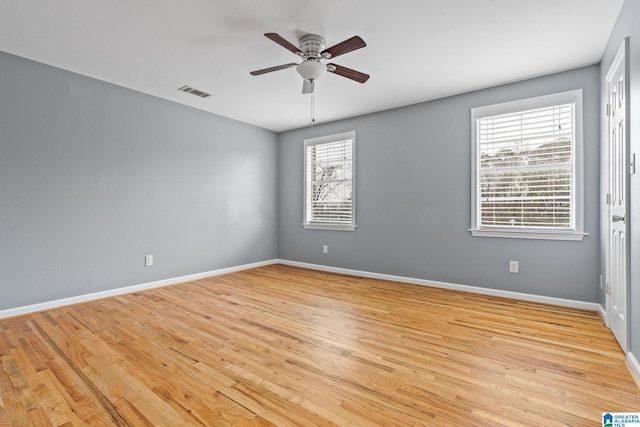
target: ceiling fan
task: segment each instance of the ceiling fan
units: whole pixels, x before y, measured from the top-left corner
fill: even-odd
[[[324,37],[312,34],[303,35],[299,40],[299,46],[297,47],[276,33],[264,33],[265,36],[302,58],[303,62],[299,63],[291,63],[249,72],[254,76],[294,67],[303,79],[302,94],[313,93],[316,80],[320,78],[325,70],[360,83],[364,83],[369,79],[370,75],[333,63],[323,64],[320,60],[333,58],[364,47],[366,43],[359,36],[355,36],[326,49]]]

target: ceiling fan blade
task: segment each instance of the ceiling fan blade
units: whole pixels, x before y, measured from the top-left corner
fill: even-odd
[[[297,47],[276,33],[265,33],[264,35],[268,38],[289,50],[295,54],[300,56],[304,56],[304,53]]]
[[[331,72],[338,75],[342,76],[360,83],[365,83],[369,79],[369,75],[346,67],[335,64],[327,64],[327,71]]]
[[[315,82],[311,80],[305,80],[307,79],[303,80],[302,94],[309,94],[314,92],[314,90]]]
[[[361,48],[365,48],[366,44],[363,39],[358,36],[353,37],[328,48],[321,52],[321,55],[325,58],[333,58]]]
[[[289,63],[291,64],[286,64],[263,69],[250,72],[250,74],[255,76],[263,74],[293,67],[299,64],[293,63]]]

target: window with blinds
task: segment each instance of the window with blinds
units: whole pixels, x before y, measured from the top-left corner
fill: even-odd
[[[581,144],[577,137],[582,135],[578,130],[577,112],[581,111],[580,90],[493,106],[472,109],[474,133],[473,143],[474,157],[474,190],[472,229],[502,232],[537,233],[580,233],[577,212],[577,193],[581,184],[577,180],[577,157]]]
[[[354,169],[355,131],[346,133],[304,140],[305,188],[304,227],[354,231],[355,227],[354,212]]]

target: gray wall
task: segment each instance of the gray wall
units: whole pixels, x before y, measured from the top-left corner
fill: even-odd
[[[640,123],[638,119],[640,115],[640,27],[637,22],[640,15],[640,2],[636,0],[626,0],[623,6],[605,51],[601,64],[601,84],[604,98],[605,77],[624,38],[629,36],[630,48],[630,55],[627,59],[630,63],[630,73],[628,80],[630,87],[630,111],[631,123],[629,124],[631,133],[630,144],[630,153],[636,153],[636,158],[640,160]],[[637,173],[631,176],[630,189],[631,194],[630,203],[631,216],[630,227],[631,258],[630,295],[630,344],[629,349],[638,360],[640,353],[640,221],[640,168]],[[606,138],[606,117],[602,114],[602,138]],[[603,306],[606,300],[604,292],[600,292],[600,301]],[[601,257],[604,261],[604,252]]]
[[[0,310],[9,308],[277,258],[277,135],[271,132],[0,52]],[[154,266],[144,268],[144,255],[154,254]]]
[[[547,296],[594,302],[598,300],[599,224],[599,137],[600,67],[592,66],[576,70],[338,122],[286,132],[281,135],[280,167],[279,257],[288,260]],[[580,242],[509,239],[474,237],[470,235],[470,109],[474,107],[569,90],[582,88],[584,97],[584,119],[585,231],[592,234]],[[356,130],[356,222],[358,227],[355,232],[302,229],[303,166],[302,139],[351,130]],[[508,273],[509,260],[520,261],[520,274]],[[322,254],[322,244],[329,244],[329,254]]]

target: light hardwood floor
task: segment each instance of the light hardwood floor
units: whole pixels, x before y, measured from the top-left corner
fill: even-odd
[[[31,426],[184,426],[267,425],[290,426],[374,426],[600,426],[602,411],[640,411],[640,392],[627,368],[624,355],[597,313],[459,292],[306,270],[282,265],[274,265],[203,280],[80,304],[0,321],[0,425]]]

